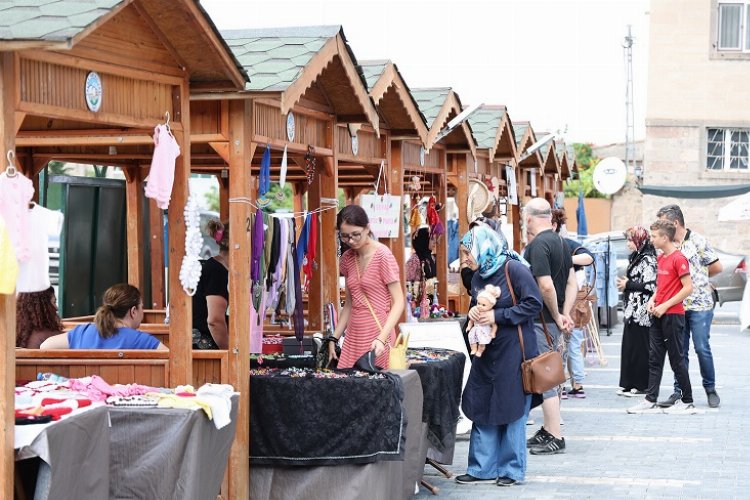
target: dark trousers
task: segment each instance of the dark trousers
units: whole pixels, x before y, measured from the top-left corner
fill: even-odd
[[[646,399],[652,402],[656,402],[659,394],[659,388],[662,378],[665,358],[668,354],[671,367],[682,391],[682,400],[685,404],[693,402],[691,385],[686,364],[684,358],[684,347],[682,343],[682,334],[684,327],[685,317],[681,314],[666,314],[660,318],[652,317],[652,324],[649,331],[649,386],[647,392]]]

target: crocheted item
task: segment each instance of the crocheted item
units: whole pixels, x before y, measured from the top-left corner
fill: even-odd
[[[185,292],[191,297],[195,294],[200,278],[202,269],[199,259],[202,246],[203,240],[200,230],[200,223],[199,206],[197,201],[192,194],[189,197],[184,210],[184,218],[186,226],[185,247],[185,255],[183,259],[179,275],[180,282]]]

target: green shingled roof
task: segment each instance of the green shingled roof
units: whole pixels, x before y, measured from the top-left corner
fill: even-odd
[[[221,34],[232,51],[247,72],[251,81],[245,85],[247,90],[264,91],[284,91],[298,78],[302,70],[329,39],[341,32],[341,26],[312,26],[287,28],[221,31]]]
[[[371,91],[374,86],[382,75],[390,61],[386,60],[380,61],[359,61],[368,90]]]
[[[568,145],[567,147],[566,145],[566,151],[568,159],[569,164],[571,164],[576,161],[574,160],[576,159],[575,150],[573,146],[572,145]]]
[[[515,122],[513,127],[514,131],[515,139],[517,147],[520,147],[520,143],[526,131],[529,127],[529,123]]]
[[[551,145],[552,147],[553,140],[544,144],[540,147],[540,152],[544,160],[545,159],[546,160],[548,156]],[[549,135],[549,133],[542,133],[537,137],[537,141],[538,141]]]
[[[437,88],[433,89],[412,89],[411,93],[417,103],[420,111],[425,118],[429,128],[431,128],[451,90],[450,88]]]
[[[470,125],[475,139],[477,143],[477,147],[483,149],[489,149],[494,148],[498,129],[502,120],[506,113],[504,109],[487,108],[483,107],[471,114],[468,119]]]
[[[0,40],[7,41],[33,40],[38,41],[63,42],[71,39],[84,30],[94,22],[111,11],[123,2],[123,0],[0,0]]]
[[[554,141],[555,147],[555,151],[559,161],[561,161],[566,151],[566,147],[563,141]]]

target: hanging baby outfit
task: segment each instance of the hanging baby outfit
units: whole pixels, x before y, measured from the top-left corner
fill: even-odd
[[[9,177],[4,171],[0,176],[0,215],[3,219],[17,258],[19,262],[27,261],[30,257],[28,233],[31,229],[28,205],[34,194],[34,188],[32,183],[29,179],[19,172]]]
[[[31,230],[28,236],[29,252],[30,258],[20,264],[17,282],[17,291],[25,293],[44,291],[50,288],[48,238],[52,236],[59,236],[63,225],[64,217],[61,212],[50,210],[34,203],[33,209],[28,210]]]
[[[169,129],[167,125],[157,125],[154,130],[154,141],[155,147],[147,184],[145,191],[146,196],[155,200],[158,207],[163,210],[168,209],[174,180],[175,166],[176,159],[180,154],[180,148],[176,140]]]

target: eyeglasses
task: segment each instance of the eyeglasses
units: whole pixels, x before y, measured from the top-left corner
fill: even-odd
[[[339,238],[342,242],[355,241],[355,242],[360,240],[362,236],[362,232],[361,231],[359,232],[355,232],[350,234],[342,233],[339,234]]]

